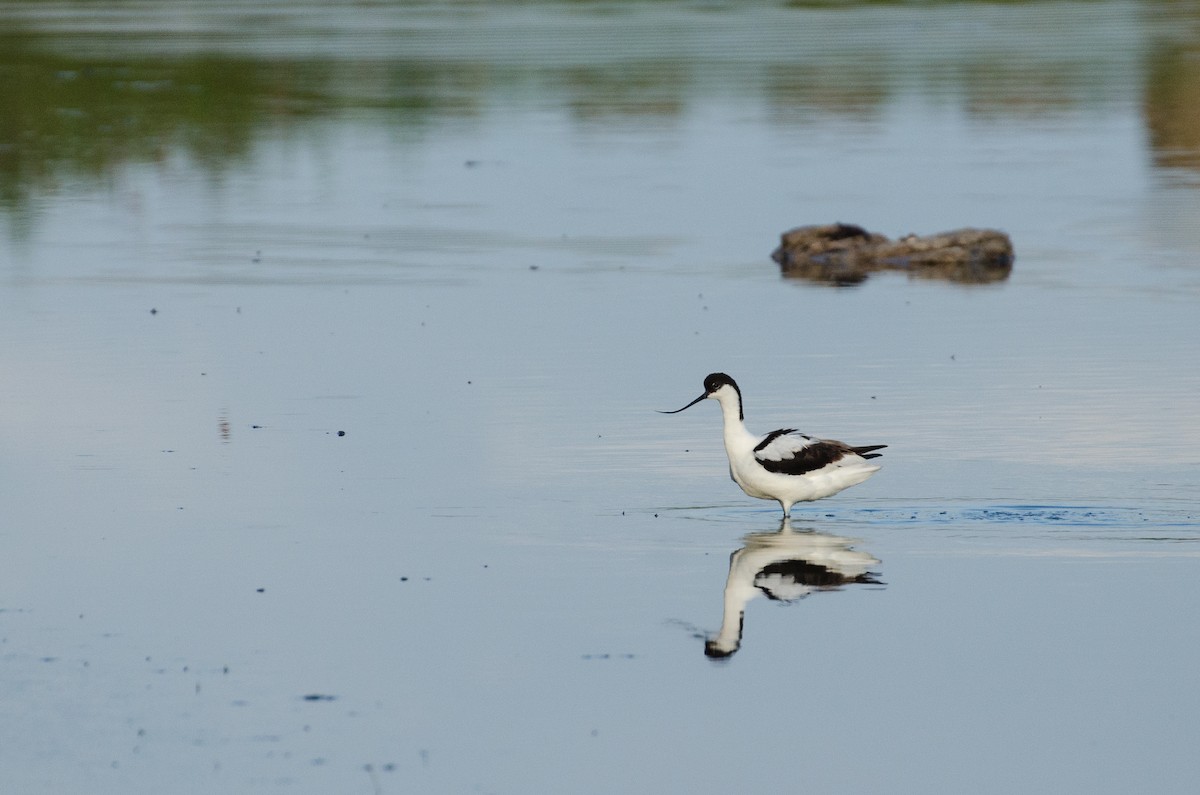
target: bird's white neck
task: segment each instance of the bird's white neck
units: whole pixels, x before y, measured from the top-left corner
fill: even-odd
[[[722,624],[717,636],[711,641],[715,647],[730,655],[739,648],[742,638],[745,611],[748,603],[761,593],[754,585],[755,569],[746,567],[745,548],[735,552],[731,557],[730,568],[723,594],[723,605]]]
[[[749,444],[752,448],[757,439],[746,429],[742,416],[743,415],[740,398],[737,393],[722,395],[718,400],[722,412],[724,439],[727,450],[739,450]]]

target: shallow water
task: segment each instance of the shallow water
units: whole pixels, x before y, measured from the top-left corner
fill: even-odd
[[[1200,128],[1195,117],[1200,13],[1194,3],[1100,3],[905,6],[642,3],[354,5],[231,3],[206,11],[159,3],[0,3],[0,406],[0,672],[0,778],[12,792],[733,792],[798,780],[809,787],[944,792],[1190,792],[1196,778],[1200,485]],[[728,479],[715,408],[705,403],[671,418],[713,369],[738,377],[752,430],[789,426],[859,444],[888,443],[880,474],[835,498],[802,507],[781,536],[778,506],[745,498]],[[787,227],[840,220],[894,235],[974,225],[1005,229],[1018,252],[1010,277],[984,286],[881,272],[850,288],[783,278],[768,256]],[[735,654],[706,658],[728,614],[746,609]]]

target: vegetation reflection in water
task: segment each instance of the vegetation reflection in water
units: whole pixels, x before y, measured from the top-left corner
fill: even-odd
[[[401,126],[420,127],[427,119],[471,112],[468,93],[449,90],[447,86],[472,82],[472,68],[430,71],[415,63],[346,66],[320,61],[291,61],[205,56],[170,59],[77,59],[42,51],[26,39],[8,36],[0,44],[0,106],[17,111],[0,114],[0,209],[20,214],[32,195],[52,191],[66,179],[102,180],[125,163],[156,163],[181,152],[203,170],[217,174],[233,169],[251,157],[257,139],[265,134],[297,135],[304,124],[351,109],[380,108]],[[378,85],[386,101],[345,88],[364,83]]]
[[[582,125],[642,122],[669,124],[712,95],[757,97],[775,125],[796,126],[831,115],[877,124],[898,95],[913,91],[957,104],[980,119],[1038,116],[1132,100],[1142,105],[1156,164],[1200,169],[1200,66],[1200,9],[1112,2],[1071,5],[1033,3],[996,7],[968,3],[911,7],[846,4],[786,4],[706,10],[646,3],[624,3],[615,12],[592,4],[438,4],[357,9],[334,15],[319,5],[220,7],[179,18],[172,3],[135,3],[97,10],[92,4],[0,5],[0,209],[22,222],[33,200],[71,180],[102,182],[124,163],[154,163],[181,152],[206,171],[221,173],[246,161],[260,136],[293,134],[317,120],[361,113],[417,138],[442,124],[474,119],[497,108],[561,108]]]

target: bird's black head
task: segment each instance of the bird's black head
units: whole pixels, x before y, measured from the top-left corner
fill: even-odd
[[[700,396],[682,408],[674,411],[662,411],[658,413],[678,413],[708,398],[713,398],[718,391],[725,387],[731,387],[737,395],[739,413],[741,417],[741,393],[735,381],[725,373],[712,373],[705,377],[704,384],[705,392]]]
[[[719,373],[712,373],[706,376],[703,383],[707,394],[711,394],[715,392],[722,386],[728,385],[731,386],[740,393],[740,390],[734,380],[728,374],[717,372]]]
[[[738,651],[740,644],[736,643],[731,646],[723,644],[715,640],[709,640],[705,642],[704,652],[705,656],[712,660],[723,662],[728,660],[734,654]]]

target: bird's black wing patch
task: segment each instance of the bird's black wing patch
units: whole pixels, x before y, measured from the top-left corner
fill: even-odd
[[[791,455],[778,460],[771,460],[756,456],[760,464],[768,471],[792,475],[800,475],[820,469],[848,455],[853,455],[854,451],[843,443],[834,441],[813,440],[804,446],[791,451]]]
[[[773,563],[760,570],[756,576],[756,580],[776,575],[799,584],[820,589],[835,589],[841,586],[854,583],[879,585],[883,584],[878,578],[878,574],[870,571],[855,575],[848,575],[815,563],[800,559],[790,559]],[[760,589],[771,599],[779,599],[760,585]]]

